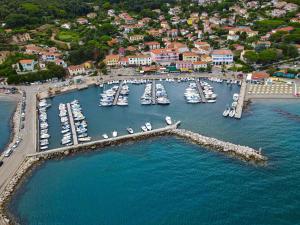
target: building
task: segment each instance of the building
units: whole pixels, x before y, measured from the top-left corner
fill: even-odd
[[[31,55],[36,55],[40,53],[40,52],[44,50],[40,47],[33,44],[29,44],[31,45],[26,45],[25,48],[25,53]]]
[[[35,60],[31,59],[24,59],[19,61],[19,67],[18,65],[19,71],[26,72],[30,72],[34,71],[34,68],[37,63],[36,64]]]
[[[169,64],[173,62],[175,62],[179,60],[179,53],[176,49],[170,48],[165,48],[161,49],[157,49],[151,50],[150,54],[151,54],[152,61],[163,64]]]
[[[133,36],[129,36],[129,40],[130,42],[139,41],[143,41],[144,39],[144,35],[131,35]]]
[[[62,56],[58,53],[52,52],[44,52],[39,55],[41,55],[41,59],[44,61],[48,62],[52,62],[60,58]]]
[[[107,66],[115,66],[119,64],[120,56],[118,55],[108,55],[106,56],[104,61]]]
[[[128,58],[128,65],[137,66],[142,66],[151,65],[152,61],[151,56],[147,55],[132,55],[134,56],[130,56],[126,57]]]
[[[193,62],[193,68],[195,71],[203,69],[206,69],[208,64],[206,63],[208,62],[200,61],[195,61],[197,62]]]
[[[198,61],[200,57],[199,56],[199,55],[193,52],[184,52],[183,54],[182,52],[182,57],[183,61],[189,61],[194,62]]]
[[[231,50],[225,49],[221,49],[217,50],[213,50],[211,54],[213,64],[216,65],[229,64],[233,63],[233,54]]]
[[[71,65],[73,66],[69,66],[67,69],[70,76],[73,76],[82,75],[86,73],[85,67],[82,65]]]
[[[145,42],[145,46],[148,46],[150,50],[157,49],[161,48],[160,47],[160,43],[155,41],[151,42]]]
[[[191,61],[177,61],[176,64],[176,69],[183,71],[190,70],[194,69],[193,68],[193,62]]]

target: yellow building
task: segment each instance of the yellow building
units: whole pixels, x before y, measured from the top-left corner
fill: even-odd
[[[183,61],[195,62],[199,60],[200,56],[199,58],[199,55],[193,52],[184,52],[183,54],[182,52]]]
[[[119,55],[108,55],[106,56],[104,61],[107,66],[114,66],[119,65],[120,57]]]

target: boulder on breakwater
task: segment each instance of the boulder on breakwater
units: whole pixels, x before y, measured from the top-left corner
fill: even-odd
[[[267,159],[266,157],[261,154],[261,152],[247,146],[244,146],[235,144],[228,142],[223,141],[215,138],[204,136],[194,132],[182,129],[175,129],[170,131],[173,134],[178,136],[189,140],[205,147],[212,148],[218,151],[231,153],[248,161],[252,160],[257,161],[266,161]]]

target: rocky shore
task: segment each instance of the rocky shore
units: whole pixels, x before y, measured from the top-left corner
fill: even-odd
[[[14,176],[6,187],[4,192],[1,194],[0,199],[0,224],[3,225],[10,224],[12,223],[10,219],[8,217],[6,211],[5,205],[10,198],[14,191],[16,187],[19,183],[22,178],[35,163],[39,161],[39,158],[37,157],[27,157],[23,162],[16,172]]]

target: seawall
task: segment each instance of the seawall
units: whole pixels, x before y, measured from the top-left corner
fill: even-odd
[[[191,141],[207,148],[216,150],[221,152],[228,153],[235,155],[247,161],[266,161],[267,157],[263,156],[260,151],[254,149],[247,146],[245,146],[239,145],[224,141],[214,138],[201,135],[201,134],[186,130],[182,129],[176,129],[171,131],[173,134]]]

